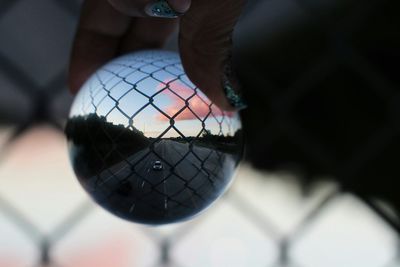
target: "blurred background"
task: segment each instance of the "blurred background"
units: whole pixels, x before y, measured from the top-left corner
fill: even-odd
[[[205,213],[190,222],[164,227],[147,227],[124,222],[94,205],[80,187],[70,167],[63,129],[72,98],[66,87],[66,73],[70,49],[79,13],[81,0],[0,0],[0,267],[78,266],[83,267],[193,267],[264,267],[268,266],[319,267],[341,266],[384,267],[400,266],[399,218],[396,214],[399,204],[398,174],[399,88],[398,64],[400,55],[399,16],[400,4],[395,1],[319,0],[250,0],[237,27],[235,40],[238,69],[250,107],[242,114],[248,143],[246,160],[239,168],[233,187],[220,201]],[[167,47],[176,50],[176,43],[173,37]]]

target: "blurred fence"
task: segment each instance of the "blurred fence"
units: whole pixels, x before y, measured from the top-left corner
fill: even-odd
[[[264,206],[270,207],[262,194],[274,194],[274,189],[267,190],[271,184],[266,181],[262,192],[255,190],[262,182],[247,176],[249,172],[245,172],[233,189],[222,201],[234,209],[236,215],[243,219],[245,224],[256,232],[276,248],[276,251],[262,247],[252,248],[256,254],[270,253],[274,255],[271,261],[251,266],[301,266],[308,267],[329,266],[328,252],[332,259],[343,257],[339,253],[348,254],[345,258],[352,260],[342,266],[400,266],[400,247],[395,232],[398,225],[385,209],[373,202],[343,193],[335,187],[320,194],[285,230],[272,213],[268,213]],[[53,126],[62,136],[62,126],[60,122],[66,116],[70,101],[65,84],[66,70],[70,45],[73,35],[79,10],[80,1],[64,0],[3,0],[0,4],[0,97],[0,121],[5,125],[13,125],[11,133],[1,147],[2,159],[6,158],[10,147],[24,134],[39,123],[43,123]],[[14,205],[7,197],[0,195],[0,213],[22,233],[30,239],[40,257],[32,266],[63,266],[53,258],[52,249],[59,242],[66,238],[97,209],[88,201],[84,201],[71,212],[67,212],[64,217],[53,230],[44,234],[27,215]],[[323,233],[330,230],[320,230],[321,218],[338,211],[331,206],[343,207],[340,201],[348,202],[355,207],[364,211],[363,216],[356,212],[355,217],[365,218],[369,216],[370,220],[359,221],[355,218],[351,218],[361,225],[368,224],[371,235],[384,233],[394,238],[385,244],[386,254],[377,260],[375,265],[369,259],[374,252],[367,249],[371,254],[356,253],[352,255],[354,247],[339,249],[345,243],[362,246],[377,239],[366,237],[355,243],[348,240],[333,246]],[[152,266],[202,266],[191,262],[178,262],[174,250],[187,237],[195,234],[200,226],[210,220],[210,228],[215,227],[209,215],[192,223],[185,224],[162,233],[157,229],[145,228],[141,230],[147,238],[157,246],[157,258]],[[380,91],[391,90],[390,86],[372,71],[365,69],[365,64],[359,63],[354,68],[366,72],[372,82],[378,82]],[[299,249],[304,239],[319,239],[308,252],[327,261],[324,265],[318,265],[307,256],[307,249],[303,250]],[[227,228],[237,223],[228,218],[219,219]],[[199,244],[193,250],[200,250],[209,244]],[[358,20],[358,12],[350,24],[355,25]],[[332,224],[332,232],[336,233],[335,218]],[[358,227],[344,231],[338,233],[350,233]],[[253,187],[246,189],[246,183],[253,183]],[[244,229],[236,229],[244,232],[245,237],[248,233]],[[224,206],[212,212],[224,210]],[[356,257],[365,257],[357,262]],[[21,189],[29,191],[29,186]],[[8,243],[0,237],[0,242]],[[392,248],[388,249],[387,244],[391,244]],[[345,224],[337,228],[346,228]],[[0,250],[0,260],[3,255]],[[295,98],[296,94],[288,97]],[[338,219],[337,223],[344,222]],[[351,216],[351,211],[346,215]],[[239,261],[236,266],[241,266]]]

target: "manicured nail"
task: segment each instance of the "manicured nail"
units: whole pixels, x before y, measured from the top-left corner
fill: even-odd
[[[238,110],[242,110],[248,107],[246,103],[241,96],[237,92],[234,88],[233,86],[228,79],[225,78],[223,81],[223,86],[224,92],[231,106]]]
[[[241,97],[240,92],[240,84],[237,79],[234,71],[232,67],[233,63],[232,58],[232,53],[230,52],[228,57],[227,58],[224,63],[223,71],[222,84],[224,91],[225,94],[231,106],[238,110],[242,110],[248,107],[247,106],[247,105],[243,98]]]
[[[146,6],[146,13],[150,16],[154,17],[167,18],[176,18],[184,14],[177,12],[171,8],[167,1],[165,0],[158,0]]]

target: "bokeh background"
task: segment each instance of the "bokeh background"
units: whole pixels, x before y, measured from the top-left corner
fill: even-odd
[[[330,267],[346,266],[379,267],[400,266],[399,220],[395,213],[397,169],[398,95],[399,24],[397,13],[399,5],[396,1],[292,0],[250,0],[237,28],[235,39],[238,68],[251,107],[242,114],[248,138],[247,160],[240,167],[231,191],[206,213],[187,223],[156,228],[131,224],[114,217],[93,204],[78,185],[69,163],[63,129],[72,98],[66,87],[66,72],[71,44],[77,22],[81,1],[69,0],[0,0],[0,267],[58,266],[63,267],[133,267],[220,267],[263,266]],[[167,48],[176,49],[174,36]]]

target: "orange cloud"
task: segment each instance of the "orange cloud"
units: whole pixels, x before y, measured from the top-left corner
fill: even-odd
[[[181,82],[177,81],[169,84],[169,88],[172,90],[167,89],[160,93],[170,98],[171,102],[167,107],[163,108],[163,111],[171,117],[178,113],[180,110],[184,109],[175,119],[175,121],[184,120],[193,120],[198,118],[203,119],[208,116],[233,116],[233,113],[229,112],[224,112],[214,105],[211,105],[211,101],[207,98],[203,96],[199,96],[198,94],[194,95],[195,91]],[[162,121],[170,121],[167,117],[160,113],[156,117],[157,120]],[[184,100],[180,99],[179,96],[186,100],[189,99],[187,107]],[[162,89],[163,83],[159,89]],[[168,82],[165,82],[166,85]]]

